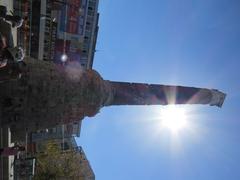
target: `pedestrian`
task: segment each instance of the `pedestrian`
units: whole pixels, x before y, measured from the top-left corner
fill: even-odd
[[[23,19],[23,18],[18,15],[13,15],[15,14],[11,11],[10,10],[11,14],[9,14],[11,15],[7,14],[7,10],[6,6],[0,6],[0,18],[1,18],[6,21],[10,21],[12,25],[13,29],[14,27],[18,28],[22,26],[24,20]]]
[[[6,15],[5,18],[6,21],[10,21],[12,24],[13,29],[14,27],[18,28],[22,26],[24,20],[23,19],[23,18],[17,15]]]
[[[23,62],[24,56],[25,56],[24,53],[23,49],[19,46],[13,47],[15,48],[10,48],[2,46],[4,48],[1,48],[1,44],[5,45],[3,44],[5,43],[0,43],[0,68],[4,67],[8,64],[9,65],[13,64],[17,64],[21,62]]]
[[[26,69],[26,64],[23,60],[25,55],[23,49],[19,46],[13,47],[9,47],[7,41],[6,37],[1,34],[1,31],[0,33],[0,63],[1,75],[0,80],[2,81],[10,79],[17,79],[21,78]]]
[[[6,38],[0,33],[0,68],[5,67],[7,64],[7,60],[8,59],[4,58],[4,56],[7,46]]]
[[[0,5],[0,18],[4,18],[5,17],[7,13],[7,9],[6,6],[4,6]]]

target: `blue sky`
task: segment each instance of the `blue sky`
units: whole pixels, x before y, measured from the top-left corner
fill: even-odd
[[[97,180],[156,180],[160,179],[169,180],[190,180],[194,179],[205,180],[221,179],[236,180],[240,179],[240,128],[239,107],[240,97],[239,93],[240,85],[239,81],[240,51],[240,0],[199,0],[195,1],[185,0],[140,0],[136,1],[120,0],[116,1],[106,0],[100,0],[99,10],[100,14],[100,27],[97,45],[97,50],[94,62],[94,68],[101,74],[104,79],[119,81],[141,82],[193,86],[219,89],[227,93],[227,98],[222,108],[198,105],[192,106],[185,105],[180,107],[186,109],[190,128],[183,129],[177,136],[173,136],[169,130],[158,128],[158,115],[163,106],[123,106],[103,108],[94,118],[87,118],[83,121],[81,136],[77,141],[84,149],[95,173]]]

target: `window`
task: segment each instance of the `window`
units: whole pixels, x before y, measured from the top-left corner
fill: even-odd
[[[94,16],[94,11],[89,10],[88,13],[88,15],[93,16]]]
[[[49,133],[53,133],[53,129],[51,129],[53,128],[49,129],[48,133],[49,131]]]
[[[86,25],[86,29],[87,31],[91,31],[92,27],[90,25]]]
[[[88,3],[89,7],[93,7],[91,8],[95,7],[96,3],[97,2],[89,1],[89,5]]]
[[[65,143],[61,143],[61,149],[66,150],[70,149],[70,148],[67,142],[63,142]]]
[[[91,35],[91,31],[86,30],[85,32],[85,36],[86,36],[90,37]]]

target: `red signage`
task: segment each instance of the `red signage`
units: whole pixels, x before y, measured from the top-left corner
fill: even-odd
[[[81,4],[81,0],[68,0],[68,4],[72,5],[79,8]]]
[[[78,24],[79,12],[79,8],[75,6],[71,5],[69,5],[67,11],[67,16],[68,14],[67,21],[67,32],[73,34],[77,34],[78,32]]]

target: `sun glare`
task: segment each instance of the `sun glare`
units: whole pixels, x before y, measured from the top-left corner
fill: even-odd
[[[161,116],[161,122],[162,126],[167,128],[173,133],[177,133],[181,130],[185,128],[186,128],[187,124],[187,118],[186,111],[182,108],[177,106],[171,105],[173,106],[169,105],[171,106],[167,106],[161,109],[160,118]]]

